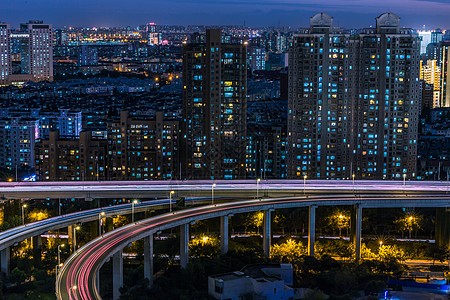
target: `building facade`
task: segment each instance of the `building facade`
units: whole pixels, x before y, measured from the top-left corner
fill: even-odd
[[[240,179],[245,178],[246,171],[245,162],[246,142],[247,86],[247,48],[245,44],[222,44],[221,30],[206,30],[206,43],[192,43],[183,45],[183,116],[182,139],[182,177],[188,179]]]
[[[0,86],[6,84],[8,78],[12,72],[11,67],[11,56],[10,33],[10,25],[5,23],[0,23]]]
[[[376,28],[363,29],[357,34],[350,34],[333,30],[333,19],[326,14],[320,13],[312,17],[310,30],[304,33],[295,35],[289,53],[288,169],[288,177],[293,178],[348,179],[354,177],[358,179],[387,179],[414,178],[416,174],[417,130],[421,96],[419,77],[419,53],[420,41],[418,36],[408,29],[400,29],[398,17],[390,12],[376,18]]]
[[[171,117],[166,117],[163,112],[157,112],[155,117],[130,117],[128,111],[121,111],[120,120],[115,121],[108,124],[108,180],[162,180],[166,179],[179,178],[180,165],[179,160],[179,121]]]
[[[0,166],[5,168],[12,169],[26,167],[34,168],[35,143],[39,136],[39,120],[33,118],[15,117],[9,118],[0,118],[0,142],[2,146],[0,148]]]

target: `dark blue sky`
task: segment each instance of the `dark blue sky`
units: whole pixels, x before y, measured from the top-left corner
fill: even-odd
[[[309,26],[309,17],[318,12],[326,12],[335,18],[335,25],[349,28],[354,27],[367,27],[375,24],[374,17],[384,12],[389,11],[398,14],[402,19],[402,26],[418,28],[425,24],[429,30],[438,27],[445,29],[450,28],[450,0],[298,0],[246,0],[242,1],[234,0],[137,0],[0,0],[0,20],[12,24],[15,28],[21,22],[31,19],[41,19],[57,27],[64,26],[135,26],[151,22],[159,24],[177,24],[181,25],[196,24],[214,25],[231,24],[243,25],[244,21],[250,26],[279,25],[288,25],[296,27]]]

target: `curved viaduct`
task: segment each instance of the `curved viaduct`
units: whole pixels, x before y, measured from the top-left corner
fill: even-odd
[[[355,245],[356,257],[360,257],[360,251],[362,212],[363,208],[416,207],[450,207],[450,196],[445,189],[449,187],[444,185],[442,189],[418,189],[407,194],[398,191],[385,189],[381,194],[368,193],[364,194],[347,194],[327,196],[311,196],[271,199],[258,199],[211,205],[178,211],[157,216],[122,227],[95,239],[78,250],[66,261],[57,278],[56,287],[58,299],[101,299],[98,290],[98,276],[99,270],[104,263],[112,257],[113,263],[113,299],[119,299],[119,289],[123,283],[123,274],[122,249],[130,243],[140,239],[144,239],[144,275],[152,284],[153,274],[153,235],[159,231],[180,226],[180,263],[182,268],[187,265],[189,257],[188,247],[189,237],[189,225],[197,221],[212,218],[220,218],[220,228],[221,249],[222,253],[226,253],[228,249],[228,218],[233,214],[264,210],[263,231],[263,248],[266,255],[270,254],[271,220],[271,212],[276,209],[299,207],[309,207],[308,250],[309,255],[314,255],[315,229],[315,210],[319,206],[353,205],[353,209],[355,221],[352,229]],[[329,188],[328,193],[334,191]]]

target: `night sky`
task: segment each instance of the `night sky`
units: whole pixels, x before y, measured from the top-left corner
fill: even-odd
[[[309,18],[317,12],[326,12],[335,18],[335,25],[348,28],[368,27],[375,24],[374,18],[385,11],[394,12],[402,18],[401,25],[418,29],[425,25],[428,30],[440,27],[444,29],[450,28],[450,0],[288,0],[246,0],[242,1],[234,0],[193,0],[189,1],[177,0],[25,0],[0,0],[0,20],[11,24],[16,28],[19,23],[32,19],[42,19],[56,27],[69,26],[135,26],[151,22],[159,24],[182,25],[196,24],[213,25],[241,25],[245,24],[249,26],[270,26],[287,25],[295,27],[305,27],[309,25]]]

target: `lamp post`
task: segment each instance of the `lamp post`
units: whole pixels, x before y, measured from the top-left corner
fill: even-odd
[[[411,239],[412,228],[413,224],[413,216],[410,216],[409,219],[410,226],[409,227],[409,239]]]
[[[306,183],[307,175],[304,175],[303,179],[304,187],[304,196],[306,193]]]
[[[403,175],[403,184],[405,187],[406,183],[406,176],[408,175],[404,174]]]
[[[24,215],[24,210],[27,206],[27,204],[23,204],[22,207],[22,216],[23,226],[25,224]]]
[[[170,191],[169,198],[169,202],[170,212],[172,212],[172,195],[176,192],[174,191]]]
[[[260,180],[262,179],[258,178],[256,183],[257,189],[257,199],[259,199],[259,183],[262,181]]]
[[[355,174],[352,174],[352,181],[354,187],[355,181]]]
[[[214,203],[214,188],[216,187],[216,183],[213,183],[211,189],[211,193],[212,197],[211,195],[212,203],[213,205]]]
[[[74,227],[73,228],[73,252],[77,251],[76,250],[76,231],[79,230],[80,230],[80,226],[76,226]]]
[[[340,221],[339,222],[339,237],[341,237],[341,230],[342,224],[343,216],[341,213],[339,216]]]
[[[134,223],[134,216],[135,204],[139,203],[137,202],[139,201],[135,199],[135,200],[132,201],[132,223]]]
[[[61,267],[60,256],[60,250],[61,252],[60,248],[65,246],[65,244],[60,244],[62,245],[58,245],[57,252],[57,258],[58,262],[56,270],[56,276],[58,272],[58,268]]]
[[[383,243],[382,241],[379,241],[379,248],[381,248]]]
[[[101,225],[102,221],[101,223],[102,216],[104,216],[105,214],[105,212],[101,211],[103,212],[99,213],[99,237],[102,233],[101,227],[102,223]]]

